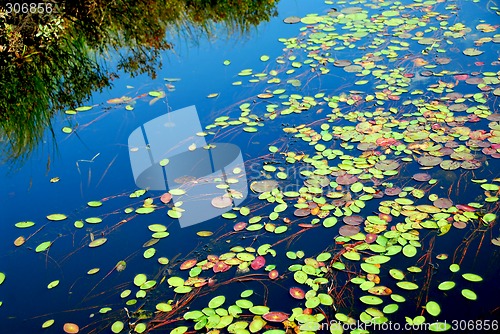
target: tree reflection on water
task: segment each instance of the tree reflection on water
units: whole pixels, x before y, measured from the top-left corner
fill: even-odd
[[[195,41],[202,37],[210,37],[223,30],[228,34],[245,33],[252,27],[277,15],[275,0],[234,0],[216,1],[194,0],[117,0],[113,1],[97,0],[45,0],[44,13],[8,13],[8,7],[0,8],[0,89],[2,96],[0,100],[0,140],[3,144],[1,153],[4,160],[12,162],[23,162],[40,142],[46,130],[51,128],[51,119],[57,111],[78,106],[93,93],[111,85],[111,79],[117,75],[113,70],[121,70],[133,76],[146,73],[154,79],[157,69],[161,67],[160,53],[173,47],[169,40],[179,36]],[[120,59],[116,69],[111,69],[99,59],[109,52],[117,53]]]

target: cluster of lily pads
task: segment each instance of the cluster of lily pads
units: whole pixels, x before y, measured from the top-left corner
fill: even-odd
[[[500,72],[492,69],[500,64],[498,59],[488,64],[481,61],[481,47],[500,42],[497,26],[482,22],[471,28],[463,22],[448,22],[460,11],[455,3],[432,1],[415,1],[408,5],[397,2],[357,2],[351,6],[339,3],[340,9],[329,9],[326,14],[286,18],[284,23],[300,25],[299,36],[279,39],[286,52],[270,65],[271,57],[264,55],[259,59],[267,66],[261,71],[242,69],[236,74],[242,78],[232,86],[262,91],[224,115],[219,116],[198,135],[208,137],[235,130],[239,137],[266,134],[269,122],[282,122],[282,135],[278,143],[268,143],[269,154],[250,184],[253,196],[246,206],[236,207],[220,216],[229,226],[221,236],[209,231],[199,231],[197,235],[221,246],[176,261],[162,254],[154,245],[168,242],[167,224],[155,223],[147,226],[152,237],[144,243],[143,259],[156,259],[155,269],[148,273],[129,274],[130,283],[118,293],[123,301],[116,309],[104,307],[97,311],[101,314],[113,314],[114,320],[104,325],[104,331],[144,333],[159,328],[167,328],[175,334],[195,331],[241,333],[315,333],[333,320],[349,325],[364,323],[384,323],[396,318],[402,305],[414,304],[415,314],[405,314],[405,321],[413,325],[436,320],[441,313],[441,295],[428,295],[431,286],[447,294],[460,294],[469,301],[479,298],[471,285],[458,291],[455,274],[461,270],[459,257],[454,256],[449,264],[450,280],[438,282],[430,280],[429,270],[437,270],[432,260],[449,261],[446,254],[432,254],[432,245],[453,228],[480,232],[494,227],[497,218],[500,177],[488,173],[489,161],[500,157],[500,114],[495,113],[495,102],[500,93]],[[182,211],[170,202],[175,197],[182,198],[193,179],[179,181],[180,187],[160,195],[141,189],[128,194],[133,204],[118,214],[126,216],[120,224],[159,212],[169,221],[181,217]],[[279,283],[289,294],[278,306],[250,289],[242,289],[237,298],[217,294],[216,290],[228,284],[239,290],[242,282]],[[332,236],[319,255],[291,249],[290,243],[306,234],[316,236],[325,232]],[[462,45],[461,39],[469,39],[472,31],[478,36],[461,54],[445,57],[448,46]],[[73,222],[78,229],[103,223],[103,218],[91,215]],[[110,235],[88,236],[88,248],[104,247],[107,240],[114,236]],[[212,199],[213,207],[224,209],[231,206],[230,195]],[[456,67],[458,60],[466,62],[474,56],[473,71],[464,72]],[[484,280],[480,275],[463,271],[461,278],[475,284]],[[134,108],[135,99],[123,97],[107,102]],[[54,241],[39,240],[34,252],[48,252]],[[150,105],[167,95],[162,91],[152,91],[139,98],[152,98]],[[64,221],[71,217],[60,212],[46,216],[49,221]],[[476,199],[464,198],[461,194],[469,186],[480,196]],[[435,322],[430,331],[450,330],[450,324]],[[260,235],[279,236],[274,243],[256,241]],[[13,244],[21,248],[34,234],[29,237],[20,236]],[[122,259],[112,271],[125,271],[128,263]],[[88,202],[89,210],[103,206],[103,200]],[[32,228],[36,223],[26,221],[15,224],[19,228]],[[241,245],[230,245],[235,236],[244,237]],[[46,329],[54,324],[54,319],[47,319],[40,325]],[[452,180],[449,189],[443,187],[445,174]],[[86,274],[99,276],[100,269],[92,267]],[[57,288],[59,279],[48,284],[49,289]],[[90,110],[86,105],[68,114]],[[350,333],[368,333],[361,326]],[[341,333],[343,328],[331,327],[331,333]],[[284,253],[280,251],[284,241],[289,242]],[[70,134],[74,129],[64,127],[63,132]],[[500,245],[500,238],[490,240],[495,245]],[[0,285],[7,277],[0,272]],[[166,89],[174,90],[170,80]]]

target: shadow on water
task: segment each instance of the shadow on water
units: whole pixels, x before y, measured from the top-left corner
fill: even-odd
[[[160,53],[173,47],[169,39],[180,36],[195,42],[202,37],[210,37],[222,30],[229,35],[245,33],[254,26],[277,15],[275,1],[249,0],[238,1],[170,0],[152,1],[140,0],[123,0],[113,1],[95,0],[55,1],[46,1],[38,8],[8,6],[0,10],[0,88],[2,94],[0,101],[0,138],[3,160],[20,163],[25,160],[41,141],[47,128],[52,132],[51,119],[58,111],[78,106],[94,92],[109,86],[117,75],[114,71],[123,71],[133,76],[145,73],[154,78],[157,69],[162,67]],[[100,55],[118,54],[119,60],[115,68],[99,61]]]

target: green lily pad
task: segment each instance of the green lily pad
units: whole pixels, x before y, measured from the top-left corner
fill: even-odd
[[[116,334],[121,332],[124,328],[124,323],[120,321],[116,321],[112,324],[111,329],[111,331]]]
[[[147,276],[144,274],[138,274],[134,277],[133,284],[139,287],[147,281]]]
[[[47,216],[47,220],[48,219],[52,221],[59,221],[67,219],[67,216],[64,214],[51,214]]]
[[[94,248],[102,245],[107,242],[107,238],[98,238],[89,243],[89,247],[92,248]]]
[[[471,290],[469,289],[463,289],[461,292],[462,295],[466,298],[470,300],[477,300],[477,294]]]
[[[50,319],[48,320],[47,320],[43,323],[41,327],[45,329],[45,328],[49,328],[50,327],[54,324],[55,320],[54,319]]]
[[[43,242],[36,247],[35,252],[42,252],[46,250],[51,246],[52,242],[50,241],[45,241],[47,242]]]
[[[222,296],[219,296],[212,298],[208,304],[208,307],[215,309],[221,306],[225,302],[226,298],[227,297],[220,295]]]
[[[22,221],[24,222],[19,222],[15,224],[15,227],[20,228],[27,228],[31,227],[35,225],[35,223],[31,221]]]
[[[401,282],[397,282],[396,285],[401,288],[407,290],[415,290],[419,288],[420,287],[416,284],[412,282],[404,281],[399,281]]]
[[[438,285],[438,289],[444,291],[450,290],[456,286],[455,282],[451,281],[444,281]]]
[[[479,282],[483,281],[483,278],[480,276],[476,274],[469,273],[465,273],[461,275],[463,276],[462,277],[467,280],[473,282]]]
[[[359,299],[364,303],[370,305],[379,305],[383,303],[383,300],[380,298],[376,296],[373,296],[367,295],[365,296],[361,296]]]
[[[438,303],[437,303],[433,301],[429,301],[426,305],[425,308],[428,313],[433,316],[438,316],[441,312],[441,308]]]

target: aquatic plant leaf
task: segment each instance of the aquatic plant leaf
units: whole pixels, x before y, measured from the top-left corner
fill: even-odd
[[[88,217],[90,218],[86,218],[85,221],[86,222],[90,224],[97,224],[102,222],[102,219],[98,217]]]
[[[399,281],[401,282],[397,282],[396,285],[401,288],[407,290],[415,290],[419,288],[420,287],[416,284],[412,282],[404,281]]]
[[[52,221],[59,221],[64,220],[68,217],[64,214],[51,214],[47,216],[47,220],[48,219]]]
[[[156,252],[156,249],[154,248],[148,248],[148,249],[144,251],[143,256],[146,259],[148,259],[154,256]]]
[[[469,289],[463,289],[461,292],[462,295],[466,298],[470,300],[477,300],[477,294],[471,290]]]
[[[178,211],[174,210],[168,210],[167,214],[168,214],[169,217],[176,219],[180,218],[182,215],[182,213]]]
[[[404,246],[402,251],[404,255],[408,257],[412,257],[416,255],[417,253],[417,248],[410,244],[408,244]]]
[[[160,311],[161,312],[169,312],[173,309],[171,305],[167,303],[159,303],[157,304],[156,305],[156,310]]]
[[[63,326],[63,331],[66,333],[71,334],[78,333],[79,331],[79,326],[73,323],[65,323]]]
[[[301,18],[297,16],[291,16],[286,18],[282,21],[285,23],[290,24],[294,24],[300,22],[301,22]]]
[[[449,281],[444,281],[438,285],[438,289],[444,291],[450,290],[456,286],[455,282]]]
[[[43,242],[36,247],[35,252],[42,252],[46,250],[51,246],[52,242],[50,241],[45,241],[47,242]]]
[[[464,50],[463,49],[463,54],[464,54],[468,56],[477,56],[482,54],[484,52],[474,48],[468,48]]]
[[[184,261],[180,266],[180,270],[186,270],[190,269],[196,265],[197,261],[196,259],[191,259]]]
[[[138,274],[134,277],[133,284],[139,287],[147,281],[147,276],[144,274]]]
[[[383,303],[383,301],[381,298],[374,296],[364,295],[366,296],[361,296],[359,299],[364,303],[370,305],[379,305]]]
[[[305,297],[305,293],[301,288],[295,287],[293,287],[289,289],[289,292],[292,297],[296,299],[304,299]]]
[[[116,321],[112,324],[111,329],[111,331],[116,334],[121,332],[124,328],[124,323],[120,321]]]
[[[390,261],[391,258],[387,256],[381,255],[374,255],[376,256],[372,256],[365,259],[365,262],[371,264],[382,264],[387,262]]]
[[[269,307],[265,306],[253,306],[249,308],[249,310],[250,312],[256,315],[263,315],[269,312],[270,311]]]
[[[55,320],[54,319],[51,319],[47,320],[43,323],[41,327],[45,329],[46,328],[48,328],[54,324]]]
[[[31,221],[21,221],[23,222],[19,222],[14,225],[15,227],[20,228],[27,228],[31,227],[35,225],[35,223]]]
[[[265,314],[262,316],[264,320],[271,322],[279,322],[279,323],[283,322],[288,319],[289,315],[283,312],[278,312],[274,311],[276,312],[269,312]]]
[[[154,208],[152,207],[142,207],[137,209],[134,211],[138,214],[148,214],[154,212]]]
[[[48,290],[49,289],[51,289],[59,285],[60,281],[59,280],[55,280],[51,282],[47,285]]]
[[[18,247],[24,244],[26,240],[24,237],[25,236],[20,236],[14,240],[14,244],[17,248]]]
[[[107,242],[107,238],[98,238],[89,243],[89,247],[92,248],[100,246]]]
[[[93,268],[87,271],[88,276],[89,275],[92,275],[98,273],[100,270],[100,268]]]
[[[492,213],[488,213],[484,215],[482,219],[484,223],[488,224],[496,220],[496,214]]]
[[[433,301],[430,301],[426,304],[425,308],[428,313],[433,316],[438,316],[441,312],[441,308],[439,304]]]
[[[174,189],[170,189],[169,192],[171,195],[178,196],[184,195],[186,192],[185,190],[178,188]]]
[[[462,277],[467,280],[473,282],[479,282],[483,281],[483,278],[480,276],[476,274],[469,273],[465,273],[461,275],[463,276]]]
[[[213,309],[215,309],[221,306],[225,302],[226,298],[226,297],[221,295],[213,298],[209,301],[208,306],[209,307]]]
[[[0,272],[0,285],[5,281],[6,275],[2,272]]]
[[[168,229],[167,228],[165,225],[159,224],[150,224],[152,225],[148,225],[148,229],[153,232],[164,232]]]
[[[253,306],[253,303],[251,301],[244,299],[240,299],[235,302],[235,303],[237,306],[243,309],[248,309]]]
[[[140,285],[140,289],[143,290],[147,290],[155,286],[157,282],[154,280],[150,280],[148,281],[147,281]]]
[[[265,322],[260,316],[255,316],[251,322],[249,326],[249,329],[251,333],[256,333],[260,331],[266,324],[266,320]]]

